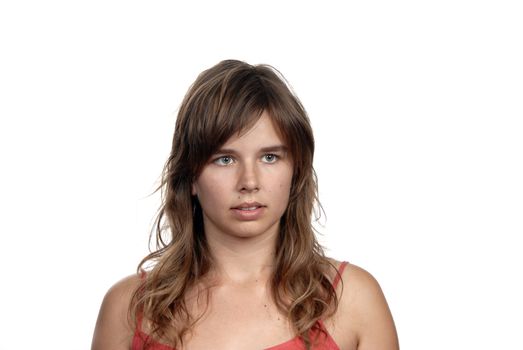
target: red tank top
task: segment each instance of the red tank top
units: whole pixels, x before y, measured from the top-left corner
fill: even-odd
[[[264,349],[265,350],[306,350],[305,345],[299,336],[297,336],[283,343]],[[313,350],[339,350],[339,348],[332,337],[327,330],[322,320],[318,320],[319,325],[326,335],[323,342],[319,343]],[[145,341],[150,337],[141,330],[141,318],[138,318],[137,326],[133,338],[131,350],[142,350],[144,347]],[[150,347],[149,345],[148,350],[177,350],[159,342],[152,341]],[[332,284],[335,289],[340,280],[340,276],[343,272],[348,262],[345,261],[340,264],[339,270]],[[322,334],[318,329],[314,332],[311,332],[311,338],[314,339]]]

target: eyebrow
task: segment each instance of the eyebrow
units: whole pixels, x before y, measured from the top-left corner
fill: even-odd
[[[262,148],[258,151],[262,153],[271,152],[286,152],[289,148],[284,145],[272,145],[274,146],[268,146]],[[223,148],[218,150],[215,154],[237,154],[236,150]]]

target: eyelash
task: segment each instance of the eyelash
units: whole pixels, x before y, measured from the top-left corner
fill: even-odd
[[[224,164],[220,164],[220,160],[227,158],[233,160],[233,156],[229,156],[225,155],[227,156],[221,156],[213,160],[213,163],[217,163],[216,164],[225,166],[230,164],[231,163]],[[270,156],[275,158],[273,159],[275,160],[267,162],[267,164],[272,164],[276,162],[276,161],[280,159],[280,156],[275,154],[269,153],[262,155],[262,159],[264,157]]]

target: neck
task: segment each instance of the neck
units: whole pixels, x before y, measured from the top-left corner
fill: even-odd
[[[255,237],[246,238],[220,234],[216,232],[210,232],[206,230],[207,243],[213,258],[214,264],[212,274],[220,284],[238,284],[243,285],[253,283],[268,281],[273,270],[275,249],[278,229],[276,228],[274,232],[265,234]]]

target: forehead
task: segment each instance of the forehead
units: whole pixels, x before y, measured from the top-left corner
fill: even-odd
[[[220,149],[234,149],[238,151],[244,151],[266,147],[267,145],[274,146],[285,145],[284,139],[281,136],[274,123],[267,112],[263,112],[255,124],[249,129],[234,134],[224,143]]]

